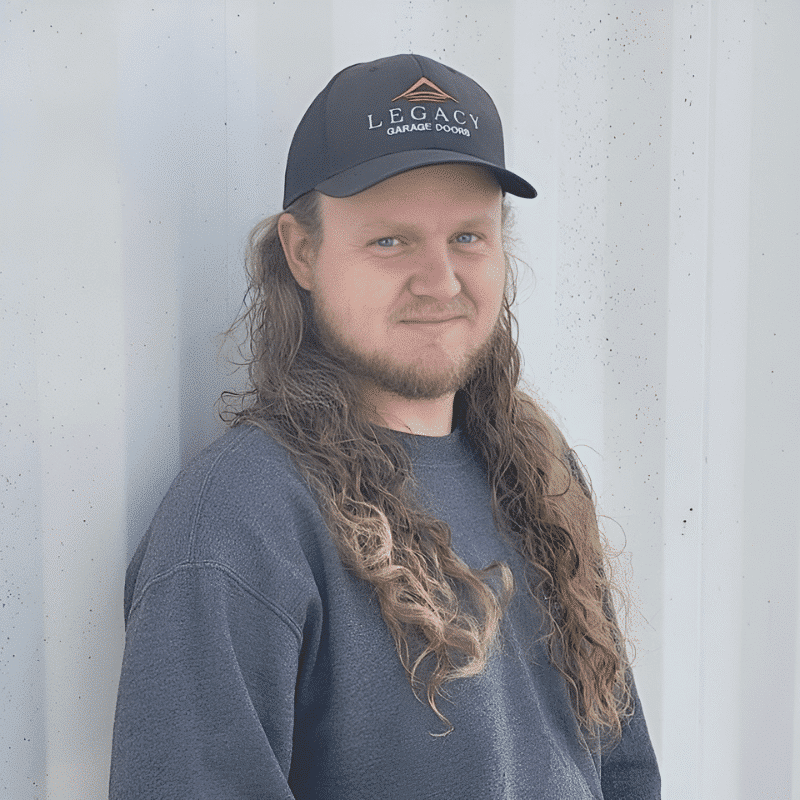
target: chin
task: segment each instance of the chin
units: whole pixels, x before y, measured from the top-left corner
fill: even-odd
[[[450,358],[435,366],[417,363],[411,364],[401,364],[384,361],[379,364],[372,359],[371,368],[366,375],[377,387],[409,400],[435,400],[453,394],[464,386],[473,375],[477,366],[465,358],[455,362]]]

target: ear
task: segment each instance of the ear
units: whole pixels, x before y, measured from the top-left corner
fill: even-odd
[[[278,221],[278,232],[284,253],[289,267],[297,283],[305,290],[310,290],[313,282],[313,258],[314,254],[310,237],[306,229],[290,213],[283,213]]]

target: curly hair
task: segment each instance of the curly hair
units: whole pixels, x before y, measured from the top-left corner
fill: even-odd
[[[278,234],[279,214],[263,220],[250,234],[246,255],[249,287],[244,310],[228,333],[245,328],[245,345],[239,348],[249,372],[249,389],[223,393],[221,417],[233,425],[248,423],[261,427],[286,447],[315,496],[344,563],[356,576],[373,585],[384,619],[417,697],[424,686],[428,704],[443,722],[450,725],[436,704],[446,682],[479,674],[488,662],[514,583],[510,567],[496,562],[481,570],[470,569],[452,550],[450,528],[415,502],[415,480],[408,454],[392,431],[374,424],[360,401],[357,385],[346,365],[327,352],[320,339],[309,294],[297,284],[289,268]],[[632,706],[624,639],[613,610],[610,574],[600,535],[593,497],[562,434],[534,398],[519,388],[520,364],[512,306],[517,292],[513,261],[506,253],[507,276],[503,304],[487,356],[456,397],[467,436],[487,468],[495,523],[526,560],[526,588],[542,612],[550,660],[565,679],[575,714],[586,735],[614,743]],[[287,210],[306,229],[315,247],[321,242],[322,228],[316,192],[299,197]],[[508,207],[503,203],[503,231],[507,246]]]

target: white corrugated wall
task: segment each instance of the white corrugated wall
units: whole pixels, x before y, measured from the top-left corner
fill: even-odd
[[[220,334],[234,318],[243,295],[242,242],[255,221],[279,208],[285,155],[293,129],[309,102],[334,72],[348,64],[406,50],[436,57],[478,79],[495,99],[505,123],[509,164],[538,187],[539,199],[515,203],[522,270],[518,316],[528,379],[549,403],[590,470],[612,543],[626,548],[619,568],[635,601],[629,629],[637,645],[636,675],[661,766],[666,800],[800,800],[800,616],[798,535],[800,483],[800,4],[794,0],[585,0],[355,0],[9,1],[0,10],[0,657],[0,799],[96,800],[105,796],[116,685],[124,637],[120,596],[127,560],[178,468],[221,430],[213,403],[234,378],[220,353]]]

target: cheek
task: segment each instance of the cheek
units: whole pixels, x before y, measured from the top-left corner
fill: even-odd
[[[482,276],[479,287],[477,287],[481,302],[489,313],[496,315],[499,311],[501,307],[506,285],[506,268],[505,259],[501,264],[497,264],[490,267]]]
[[[330,269],[317,276],[314,289],[318,301],[324,308],[328,318],[336,320],[339,326],[351,336],[357,339],[374,337],[384,324],[394,298],[391,285],[374,272],[351,267],[347,269]]]

